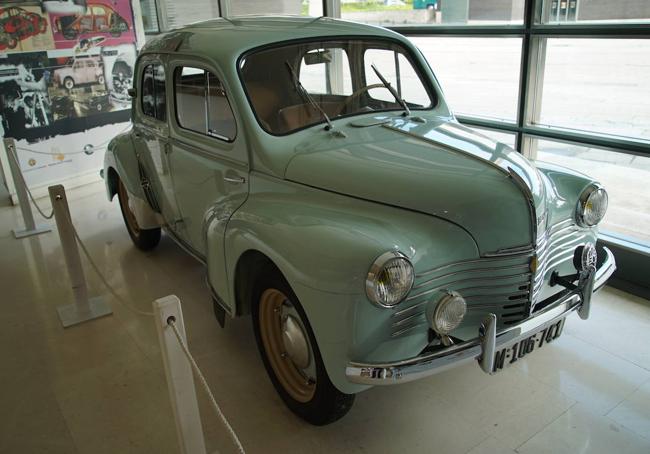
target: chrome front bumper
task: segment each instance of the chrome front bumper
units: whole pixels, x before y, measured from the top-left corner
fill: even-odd
[[[584,320],[589,314],[591,295],[582,299],[583,287],[565,295],[548,309],[544,310],[535,317],[496,333],[496,315],[489,314],[481,327],[477,338],[435,352],[425,353],[415,357],[399,361],[384,363],[370,363],[350,362],[346,369],[347,379],[354,383],[370,385],[390,385],[412,381],[452,368],[471,361],[477,361],[485,373],[492,373],[492,363],[495,351],[526,338],[555,323],[576,310]],[[606,282],[616,269],[614,256],[609,249],[604,248],[606,256],[600,267],[595,271],[592,282],[588,282],[595,292],[604,286]]]

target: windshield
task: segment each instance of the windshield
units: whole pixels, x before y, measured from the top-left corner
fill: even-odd
[[[241,66],[241,76],[254,111],[261,125],[266,131],[276,135],[286,134],[319,123],[326,123],[340,117],[378,111],[405,111],[431,108],[433,104],[430,94],[408,52],[401,44],[392,41],[360,39],[340,41],[316,41],[289,45],[261,50],[246,56]]]

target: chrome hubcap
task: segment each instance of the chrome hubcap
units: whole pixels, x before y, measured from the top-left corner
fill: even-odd
[[[282,332],[282,338],[286,353],[298,369],[306,369],[309,365],[310,360],[309,347],[304,331],[298,321],[291,315],[287,315],[283,317]]]

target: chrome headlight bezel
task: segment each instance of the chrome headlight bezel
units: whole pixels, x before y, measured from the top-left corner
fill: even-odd
[[[600,184],[592,184],[583,191],[580,196],[576,208],[576,221],[579,226],[585,228],[593,227],[599,224],[605,216],[608,205],[608,193]],[[602,210],[602,214],[595,222],[591,222],[586,215],[586,211],[590,203],[595,203],[604,204],[604,209]],[[596,203],[595,201],[596,197],[600,199]]]
[[[398,251],[387,251],[379,256],[372,264],[367,275],[365,284],[367,296],[372,303],[382,308],[393,308],[403,301],[410,292],[412,288],[415,278],[415,272],[412,264],[406,255]],[[382,292],[379,287],[380,283],[378,279],[388,266],[395,262],[399,262],[403,264],[408,271],[407,283],[396,297],[389,301],[382,297]]]

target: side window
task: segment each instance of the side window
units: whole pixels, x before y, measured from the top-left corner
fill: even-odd
[[[233,113],[221,81],[213,74],[202,69],[190,67],[178,67],[175,72],[175,89],[176,111],[178,123],[182,128],[223,140],[230,141],[236,137],[236,125]]]
[[[150,64],[144,68],[141,87],[141,100],[142,110],[144,114],[162,121],[166,121],[166,106],[165,83],[165,77],[162,65],[158,64]]]
[[[154,72],[153,76],[154,80],[154,93],[156,112],[156,118],[161,121],[166,121],[166,94],[165,87],[166,87],[164,70],[162,65],[158,64],[154,66]]]

